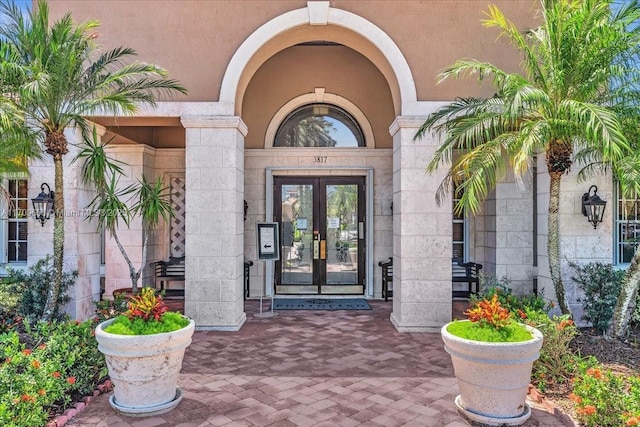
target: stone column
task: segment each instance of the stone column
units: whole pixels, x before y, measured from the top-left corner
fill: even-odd
[[[182,116],[182,123],[186,130],[185,164],[186,190],[185,310],[185,314],[194,319],[199,329],[238,330],[246,320],[243,297],[243,256],[244,144],[247,128],[239,116]]]
[[[438,206],[435,200],[436,191],[446,173],[446,165],[433,175],[426,174],[425,169],[437,147],[439,141],[430,135],[414,143],[413,138],[425,118],[399,116],[389,128],[393,138],[393,248],[394,280],[393,310],[390,320],[399,332],[437,332],[440,327],[451,320],[452,211],[450,198]]]

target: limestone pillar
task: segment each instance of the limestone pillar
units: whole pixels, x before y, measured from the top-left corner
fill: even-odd
[[[391,320],[396,329],[402,332],[438,331],[440,327],[451,320],[451,295],[452,217],[451,201],[444,201],[439,207],[435,200],[436,191],[446,173],[446,165],[433,175],[426,174],[425,169],[437,147],[439,141],[431,135],[414,142],[413,138],[425,118],[399,116],[389,128],[393,138],[393,236],[394,290]]]
[[[186,130],[185,166],[186,170],[186,203],[185,314],[194,319],[199,329],[238,330],[246,320],[243,297],[243,249],[244,151],[244,139],[248,129],[239,116],[182,116],[182,123]]]

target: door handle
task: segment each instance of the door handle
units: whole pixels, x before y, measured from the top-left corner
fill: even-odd
[[[321,240],[320,243],[320,258],[321,260],[325,260],[326,258],[326,240]]]
[[[320,238],[319,231],[315,230],[313,232],[313,259],[316,260],[320,258]]]

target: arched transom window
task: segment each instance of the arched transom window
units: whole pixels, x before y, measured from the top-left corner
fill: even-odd
[[[287,116],[277,131],[273,147],[362,147],[366,146],[362,130],[356,120],[346,111],[334,105],[321,103],[315,103],[300,107]]]

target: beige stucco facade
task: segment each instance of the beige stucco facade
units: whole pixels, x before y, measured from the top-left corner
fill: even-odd
[[[446,172],[426,174],[424,169],[440,142],[436,134],[414,141],[413,137],[425,118],[443,103],[460,96],[489,95],[489,90],[468,79],[437,84],[437,73],[461,57],[475,57],[516,71],[519,59],[495,33],[481,27],[486,4],[474,0],[372,1],[164,1],[138,0],[133,2],[50,0],[53,18],[70,11],[77,21],[95,17],[102,22],[97,40],[106,48],[123,45],[135,48],[144,61],[160,64],[188,89],[189,95],[161,101],[156,108],[144,108],[134,117],[94,117],[104,129],[102,138],[112,140],[114,156],[127,163],[127,181],[142,175],[166,180],[184,177],[185,310],[200,328],[238,330],[246,318],[243,299],[243,262],[251,259],[251,295],[273,295],[273,265],[257,261],[256,223],[273,220],[271,179],[278,176],[363,176],[368,181],[364,296],[371,298],[382,297],[378,261],[394,258],[394,289],[392,322],[399,331],[435,331],[451,318],[452,203],[435,204],[435,193]],[[546,207],[548,180],[543,164],[522,184],[509,176],[497,186],[479,214],[467,220],[467,259],[484,264],[484,271],[509,278],[517,293],[531,293],[535,279],[546,297],[553,298],[546,257]],[[334,104],[354,116],[365,134],[366,145],[358,148],[273,148],[273,137],[286,116],[300,106],[316,102]],[[611,214],[597,230],[592,230],[581,214],[579,200],[586,188],[570,175],[562,191],[562,256],[570,259],[611,261]],[[70,267],[83,269],[71,306],[78,317],[89,316],[89,301],[99,295],[99,240],[86,224],[75,230],[79,250],[68,255]],[[105,296],[128,283],[128,271],[115,245],[107,238],[104,251]],[[524,28],[534,23],[534,0],[506,0],[493,2]],[[170,226],[165,223],[148,248],[150,261],[169,257]],[[121,233],[134,258],[139,261],[140,223]],[[34,246],[29,259],[42,255],[51,231],[50,224],[32,235],[44,244]],[[49,166],[36,164],[31,189],[35,196]],[[600,178],[597,183],[604,200],[612,197],[610,179]],[[88,190],[78,188],[76,204],[80,209]],[[570,284],[569,300],[576,304],[578,296]],[[151,282],[154,274],[149,267],[142,281]],[[249,208],[244,220],[244,200]],[[78,173],[71,164],[68,173]]]

